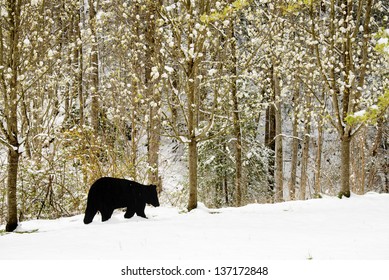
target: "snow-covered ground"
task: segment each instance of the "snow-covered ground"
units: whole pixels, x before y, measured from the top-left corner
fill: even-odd
[[[128,220],[123,217],[123,212],[117,211],[108,222],[102,223],[100,215],[96,216],[92,224],[84,225],[82,221],[83,215],[53,220],[36,220],[22,222],[18,229],[19,233],[6,233],[0,230],[0,260],[23,260],[27,259],[48,260],[58,259],[111,260],[123,259],[130,260],[215,260],[259,259],[274,260],[389,260],[389,194],[368,193],[362,196],[354,195],[348,199],[328,198],[314,200],[286,202],[277,204],[253,204],[239,208],[207,209],[202,205],[197,209],[189,213],[180,212],[177,208],[162,207],[156,208],[146,207],[147,220],[137,217]],[[3,224],[0,229],[5,229]]]

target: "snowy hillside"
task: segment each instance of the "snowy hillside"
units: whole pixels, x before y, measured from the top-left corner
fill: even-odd
[[[108,222],[102,224],[100,216],[96,216],[92,224],[86,226],[82,222],[82,215],[54,220],[39,220],[22,222],[16,233],[6,234],[0,226],[0,260],[19,259],[89,259],[93,260],[110,259],[144,260],[148,259],[165,260],[211,260],[254,259],[281,260],[287,259],[302,260],[312,259],[317,260],[370,260],[389,259],[389,194],[369,193],[363,196],[354,195],[349,199],[326,198],[318,200],[298,201],[269,205],[254,204],[239,208],[227,208],[214,210],[208,209],[203,206],[189,213],[180,213],[179,209],[164,207],[154,208],[146,207],[147,220],[137,217],[127,220],[123,219],[123,213],[118,211]]]

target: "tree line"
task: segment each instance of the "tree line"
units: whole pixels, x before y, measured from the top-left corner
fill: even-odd
[[[34,218],[51,218],[77,214],[84,210],[88,187],[97,178],[103,176],[125,177],[159,186],[162,195],[170,192],[161,170],[161,151],[166,143],[174,142],[185,150],[187,174],[178,195],[185,194],[184,203],[189,212],[201,201],[212,207],[239,206],[252,202],[271,202],[318,197],[324,194],[350,197],[350,192],[361,193],[372,191],[389,192],[388,133],[388,60],[378,37],[389,36],[383,27],[388,24],[388,6],[385,1],[371,0],[157,0],[66,0],[54,1],[32,0],[0,0],[1,27],[0,36],[0,223],[6,222],[6,231],[13,231],[20,220]]]

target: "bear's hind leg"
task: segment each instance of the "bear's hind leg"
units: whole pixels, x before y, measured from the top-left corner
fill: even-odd
[[[124,217],[128,219],[134,216],[135,212],[133,209],[127,208],[126,212],[124,216]]]
[[[113,213],[114,209],[105,209],[101,211],[102,218],[102,222],[104,222],[110,219]]]

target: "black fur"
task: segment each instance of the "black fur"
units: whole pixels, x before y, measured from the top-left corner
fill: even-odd
[[[130,180],[108,177],[104,177],[95,181],[89,190],[86,211],[85,209],[84,223],[87,224],[91,223],[98,210],[101,213],[103,222],[111,218],[114,209],[128,207],[124,216],[126,218],[131,218],[135,213],[141,217],[147,218],[144,212],[146,204],[150,204],[156,207],[160,206],[157,193],[157,189],[155,185],[144,185]]]

